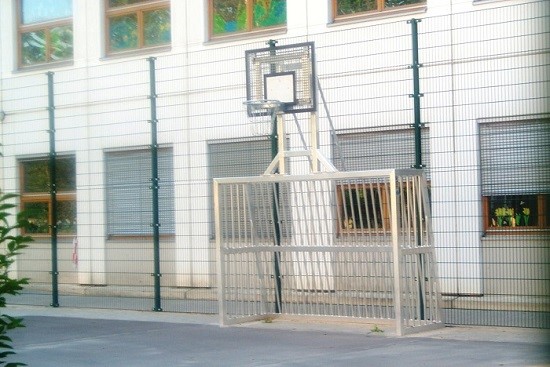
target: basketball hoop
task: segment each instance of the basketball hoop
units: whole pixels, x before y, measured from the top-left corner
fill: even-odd
[[[277,113],[282,110],[283,104],[277,100],[253,100],[243,102],[247,109],[249,124],[252,135],[257,136],[263,136],[270,135],[274,124],[276,120]]]

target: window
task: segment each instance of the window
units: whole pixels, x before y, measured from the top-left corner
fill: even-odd
[[[339,231],[349,233],[384,229],[389,227],[389,188],[387,183],[342,183],[338,184],[337,192],[338,202],[338,220],[340,224]]]
[[[275,27],[283,27],[286,23],[286,0],[209,0],[210,23],[210,31],[212,37],[229,35]]]
[[[349,16],[360,15],[392,10],[399,8],[404,8],[420,4],[425,5],[427,0],[332,0],[334,18],[344,18]]]
[[[352,171],[380,169],[400,169],[413,167],[415,159],[414,129],[409,128],[405,129],[397,127],[393,130],[384,130],[338,134],[334,140],[333,149],[333,162],[340,171]],[[389,188],[386,182],[377,182],[368,184],[342,183],[337,186],[339,230],[343,233],[354,233],[375,230],[381,230],[389,228]],[[428,128],[422,128],[421,133],[421,141],[423,161],[427,167],[430,155],[429,132]],[[430,175],[428,168],[424,170],[428,180]]]
[[[550,229],[550,208],[549,204],[550,188],[550,119],[540,119],[542,120],[518,121],[484,122],[479,125],[481,168],[484,227],[492,231],[507,230],[517,231],[533,229]]]
[[[269,138],[260,138],[253,140],[239,140],[212,142],[208,144],[209,156],[210,179],[216,178],[258,176],[264,173],[266,169],[272,160],[271,146],[271,142]],[[253,196],[260,209],[257,213],[262,217],[269,216],[270,205],[272,198],[268,193],[263,192]],[[211,200],[211,237],[214,238],[215,230],[213,204],[213,200]],[[244,218],[244,208],[242,213],[236,213],[235,218]],[[244,225],[240,228],[250,228]]]
[[[23,67],[41,64],[71,60],[73,56],[72,0],[20,0],[18,9],[19,23],[18,32],[19,54],[19,65]]]
[[[171,44],[171,39],[170,2],[166,0],[106,0],[106,23],[108,52],[113,53]]]
[[[111,152],[106,153],[106,168],[105,172],[106,182],[107,236],[153,236],[152,188],[152,174],[151,150],[138,150]],[[159,208],[160,235],[175,235],[174,204],[173,159],[172,148],[162,148],[158,150]]]
[[[52,204],[50,190],[50,182],[49,159],[41,159],[39,160],[21,160],[20,165],[21,205],[23,210],[28,211],[30,226],[25,230],[25,234],[36,235],[51,235],[52,211]],[[57,229],[59,235],[76,233],[76,189],[75,158],[71,157],[59,157],[56,161],[56,169]]]

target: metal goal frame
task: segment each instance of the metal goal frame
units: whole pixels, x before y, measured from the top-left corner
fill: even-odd
[[[420,169],[347,172],[327,172],[303,175],[267,175],[252,177],[214,179],[214,192],[219,311],[221,325],[227,325],[283,315],[332,317],[371,322],[394,321],[397,335],[444,326],[431,225],[430,207],[426,181]]]

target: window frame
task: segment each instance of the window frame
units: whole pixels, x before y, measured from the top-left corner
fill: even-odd
[[[548,210],[549,200],[548,195],[544,194],[523,195],[521,194],[512,194],[507,196],[534,196],[537,203],[537,207],[538,211],[537,216],[537,225],[521,226],[510,225],[504,226],[493,225],[492,221],[494,217],[493,213],[491,213],[490,204],[490,198],[493,196],[482,196],[483,227],[484,231],[492,234],[495,233],[501,233],[505,232],[506,234],[527,232],[534,231],[550,231],[550,220],[545,214]],[[492,195],[495,196],[504,196],[506,195]]]
[[[104,0],[104,19],[105,53],[107,56],[131,53],[147,52],[153,50],[163,50],[170,49],[172,40],[172,35],[171,4],[170,0],[147,0],[139,3],[120,6],[112,8],[109,3],[110,0]],[[111,46],[111,34],[110,19],[114,17],[136,14],[137,22],[137,28],[138,46],[134,48],[130,48],[122,50],[113,50]],[[159,44],[149,46],[145,45],[144,28],[144,13],[161,9],[168,9],[170,16],[170,42]]]
[[[214,0],[208,0],[208,34],[209,40],[221,40],[229,38],[237,38],[242,37],[262,35],[266,33],[272,34],[278,31],[285,31],[287,28],[288,18],[286,14],[285,18],[285,22],[284,24],[265,27],[255,28],[253,24],[253,10],[254,0],[245,1],[247,9],[247,15],[246,30],[220,34],[214,34]],[[285,8],[287,5],[286,0],[285,1]]]
[[[159,206],[160,238],[174,238],[176,234],[175,202],[174,161],[174,151],[173,146],[169,145],[159,147],[157,152],[160,159],[169,159],[169,167],[172,171],[165,175],[161,171],[162,162],[159,162]],[[153,229],[148,232],[143,230],[143,228],[152,228],[152,211],[151,214],[151,223],[140,223],[137,229],[142,232],[130,232],[136,230],[135,223],[125,226],[129,229],[126,233],[116,232],[117,228],[111,227],[109,221],[111,215],[119,214],[110,212],[108,205],[105,206],[105,235],[107,239],[147,239],[153,237]],[[126,160],[130,159],[129,155],[133,153],[139,156],[134,156],[132,160],[136,162],[140,159],[140,154],[148,154],[152,151],[146,147],[135,147],[122,150],[108,150],[104,152],[104,162],[105,176],[108,174],[109,154],[116,155],[126,155]],[[132,183],[138,185],[140,189],[144,188],[146,180],[148,193],[150,193],[150,198],[152,201],[151,178],[149,174],[144,182]],[[105,199],[108,201],[113,192],[108,192],[114,188],[109,183],[105,177]],[[169,225],[162,221],[165,212],[168,212],[172,223]],[[162,205],[167,201],[171,202],[173,206],[170,210],[163,211]],[[162,197],[161,192],[163,186],[170,190],[171,196]],[[148,164],[150,161],[150,157],[145,157]],[[169,182],[169,188],[165,183]],[[164,231],[165,227],[169,230]],[[166,176],[166,180],[162,178]]]
[[[374,234],[387,235],[391,233],[391,203],[390,182],[370,182],[370,190],[375,191],[378,199],[380,223],[379,227],[373,227],[369,226],[361,228],[351,228],[345,224],[346,214],[341,214],[346,212],[343,201],[343,192],[357,189],[357,183],[353,184],[347,183],[346,184],[338,183],[336,185],[337,212],[336,216],[337,222],[337,234],[346,236],[353,235],[370,235]],[[407,186],[407,190],[402,192],[404,198],[398,198],[398,207],[416,208],[415,202],[410,202],[408,198],[408,194],[410,190],[415,189],[415,185]],[[431,194],[431,182],[426,180],[428,198]],[[406,224],[402,217],[400,226]],[[351,187],[355,184],[355,188]]]
[[[415,131],[408,125],[395,125],[390,127],[386,126],[367,129],[354,129],[337,131],[333,142],[332,155],[336,167],[341,170],[387,169],[394,168],[410,168],[414,160],[414,147]],[[391,229],[389,182],[377,182],[375,189],[379,191],[381,225],[376,228],[347,228],[341,219],[345,219],[343,204],[343,192],[348,188],[342,188],[342,183],[337,183],[336,187],[337,213],[337,222],[338,233],[342,235],[369,234],[388,234]],[[388,167],[384,166],[388,161],[403,164],[402,159],[393,160],[386,157],[381,160],[379,156],[369,155],[372,151],[361,149],[347,152],[351,157],[346,157],[346,150],[345,143],[354,145],[361,141],[361,147],[372,146],[378,147],[377,143],[390,146],[390,143],[399,140],[401,144],[401,150],[390,152],[399,157],[410,153],[410,165],[400,167],[396,166]],[[426,179],[428,195],[431,196],[431,163],[430,128],[426,126],[421,129],[423,168]],[[353,153],[360,153],[360,160],[364,165],[357,167],[356,162],[359,158]],[[345,165],[346,158],[354,160],[352,167]],[[387,152],[376,148],[377,155],[382,152],[384,157]],[[411,139],[408,145],[402,141],[407,138]],[[403,146],[410,148],[410,152],[404,151]],[[376,144],[370,139],[375,139]],[[364,162],[369,162],[368,166]]]
[[[73,21],[74,15],[66,18],[57,18],[53,20],[44,21],[40,21],[28,24],[23,24],[23,9],[22,0],[16,0],[17,22],[17,59],[18,67],[27,69],[37,67],[49,67],[52,65],[64,65],[68,63],[72,63],[74,59],[74,30]],[[46,43],[45,48],[45,61],[29,64],[23,63],[23,34],[37,31],[44,31]],[[51,31],[54,29],[63,26],[70,26],[73,33],[72,52],[70,58],[56,61],[57,60],[51,60],[52,49],[51,38]]]
[[[385,7],[385,0],[376,0],[377,4],[377,9],[358,12],[350,14],[340,15],[338,13],[338,0],[331,0],[331,13],[333,22],[367,18],[406,13],[425,10],[427,6],[427,0],[422,0],[417,3],[388,8]]]
[[[27,162],[45,162],[46,165],[49,165],[49,158],[27,158],[18,160],[19,170],[20,200],[20,206],[23,211],[27,203],[46,203],[48,208],[48,233],[35,233],[29,232],[24,228],[21,229],[22,234],[29,235],[35,237],[47,237],[51,236],[52,210],[51,192],[25,192],[25,171],[24,164]],[[76,157],[73,155],[68,155],[64,156],[59,156],[58,159],[74,159],[75,189],[71,191],[60,191],[56,192],[56,200],[59,202],[74,202],[76,207],[77,201],[76,178]],[[77,216],[74,217],[75,228],[74,232],[58,232],[58,236],[64,236],[71,237],[77,234],[77,230],[76,226],[77,220]]]
[[[375,224],[379,222],[379,226],[370,226],[358,228],[354,217],[356,217],[354,212],[355,207],[363,202],[355,202],[355,206],[351,208],[351,213],[348,213],[344,201],[344,195],[349,192],[353,191],[354,193],[360,190],[365,190],[365,188],[358,187],[358,183],[336,183],[337,210],[337,233],[342,235],[371,234],[387,234],[391,227],[390,208],[390,204],[389,197],[384,193],[387,193],[389,183],[379,183],[370,183],[368,190],[379,199],[379,219],[375,218]],[[361,222],[368,223],[362,216],[362,213],[358,213]],[[353,220],[353,225],[350,225],[350,220]],[[357,193],[353,196],[357,197]]]
[[[502,157],[496,154],[504,149],[511,150],[518,147],[528,148],[528,152],[544,151],[545,146],[535,145],[523,145],[518,142],[526,139],[532,143],[531,133],[544,141],[541,134],[549,134],[550,120],[550,115],[543,114],[539,115],[513,116],[514,117],[478,119],[479,159],[479,168],[481,179],[481,188],[480,193],[482,224],[481,224],[484,234],[496,234],[519,235],[527,233],[537,233],[550,231],[550,219],[548,213],[550,202],[550,194],[547,189],[541,187],[539,182],[544,182],[545,174],[531,168],[536,167],[545,167],[538,156],[522,156],[524,165],[512,176],[506,175],[502,177],[506,185],[497,185],[498,189],[496,191],[491,188],[496,184],[490,177],[500,172],[514,170],[507,167],[507,161],[501,162]],[[503,226],[493,225],[493,219],[498,220],[491,208],[490,202],[492,197],[509,197],[511,203],[513,197],[527,197],[531,196],[537,204],[537,220],[536,225],[523,226],[519,225],[507,225]],[[537,178],[534,182],[539,184],[539,186],[529,186],[530,190],[521,190],[526,184],[517,178],[531,177],[534,171]],[[485,136],[500,137],[500,144],[492,143],[490,139],[485,140]],[[500,158],[498,166],[484,164],[484,162],[490,162],[496,157]],[[512,139],[515,144],[506,145],[502,143],[503,138]],[[546,129],[541,129],[537,124],[542,124]],[[525,173],[525,167],[529,169]],[[502,168],[498,169],[499,164]],[[509,127],[511,131],[507,131]]]
[[[211,240],[215,239],[215,221],[213,185],[213,179],[218,178],[237,177],[263,174],[268,165],[272,162],[271,139],[269,136],[257,136],[253,137],[248,137],[232,139],[211,140],[207,141],[208,167],[209,195],[209,235]],[[238,155],[237,159],[229,165],[221,164],[219,158],[225,150],[224,157],[229,157],[228,151],[234,154]],[[214,177],[217,173],[219,167],[231,167],[232,171],[230,174],[221,173]],[[249,165],[244,161],[255,151],[255,163]],[[241,144],[248,147],[254,146],[254,148],[246,150],[241,150],[237,148]],[[260,169],[256,173],[248,173],[252,167]],[[229,147],[229,149],[223,149],[222,147]],[[260,166],[261,162],[266,164]],[[265,143],[265,147],[261,146]],[[258,167],[253,166],[258,165]]]

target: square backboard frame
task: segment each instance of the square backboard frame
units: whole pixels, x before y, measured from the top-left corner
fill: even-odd
[[[294,71],[285,72],[266,74],[264,76],[264,100],[276,100],[282,103],[283,106],[296,104],[296,75]]]
[[[249,50],[245,51],[247,101],[276,100],[281,101],[281,112],[286,113],[313,112],[317,111],[314,42],[307,42],[280,46],[273,46],[265,48]],[[248,107],[249,116],[258,112]]]

